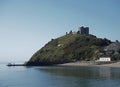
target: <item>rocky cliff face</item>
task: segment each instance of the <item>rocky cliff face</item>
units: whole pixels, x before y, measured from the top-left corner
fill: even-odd
[[[44,47],[37,51],[26,64],[27,65],[48,65],[59,64],[69,62],[84,60],[95,60],[99,58],[100,54],[102,54],[103,50],[102,52],[103,47],[108,46],[111,42],[110,40],[98,38],[96,37],[92,37],[91,35],[87,36],[78,34],[68,34],[66,35],[65,35],[56,39],[53,39],[47,43]]]

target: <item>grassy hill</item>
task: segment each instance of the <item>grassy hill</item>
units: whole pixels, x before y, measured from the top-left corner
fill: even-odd
[[[77,34],[68,34],[66,35],[65,35],[61,37],[54,39],[53,39],[47,43],[44,47],[37,51],[26,64],[27,65],[46,65],[59,64],[69,62],[84,60],[88,61],[89,60],[95,60],[99,58],[99,56],[103,55],[103,47],[104,47],[110,44],[111,42],[110,40],[104,39],[99,38],[88,35],[90,36],[88,36]]]

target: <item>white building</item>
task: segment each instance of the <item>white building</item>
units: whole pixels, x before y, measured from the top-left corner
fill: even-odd
[[[107,61],[111,61],[111,58],[109,57],[101,57],[100,56],[99,61],[104,61],[102,62]]]

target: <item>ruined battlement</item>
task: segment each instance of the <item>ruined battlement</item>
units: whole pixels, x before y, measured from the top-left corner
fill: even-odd
[[[76,34],[86,35],[90,35],[89,32],[89,27],[87,27],[81,26],[83,27],[79,27],[77,32],[74,31],[73,33],[72,29],[69,33],[66,32],[66,34]]]

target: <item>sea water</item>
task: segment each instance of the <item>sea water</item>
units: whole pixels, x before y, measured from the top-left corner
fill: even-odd
[[[116,68],[102,67],[63,67],[58,66],[40,67],[28,67],[20,66],[8,67],[4,64],[0,64],[0,87],[120,87],[120,68]]]

